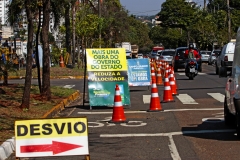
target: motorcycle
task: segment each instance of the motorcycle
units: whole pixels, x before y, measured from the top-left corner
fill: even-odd
[[[193,59],[190,59],[187,63],[187,65],[185,69],[185,75],[190,79],[188,80],[193,80],[196,75],[197,77],[198,72],[197,67],[197,61]]]

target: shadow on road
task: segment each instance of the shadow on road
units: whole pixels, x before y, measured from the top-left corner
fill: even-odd
[[[239,141],[239,140],[236,135],[235,129],[231,127],[226,127],[224,121],[215,120],[211,120],[213,121],[204,122],[201,124],[197,125],[197,127],[182,127],[182,131],[184,136],[200,138],[205,139],[209,139],[223,141]],[[194,125],[196,124],[191,124]]]

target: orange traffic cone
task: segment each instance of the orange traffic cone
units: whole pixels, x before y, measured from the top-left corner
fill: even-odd
[[[60,67],[62,67],[63,69],[64,65],[63,56],[61,54],[60,59]]]
[[[164,89],[163,98],[162,102],[174,102],[174,100],[172,94],[171,87],[169,81],[169,77],[168,79],[169,75],[169,72],[167,71],[169,71],[167,67],[166,69],[164,83]]]
[[[162,77],[161,72],[160,65],[158,65],[157,72],[157,85],[163,85]]]
[[[170,78],[169,78],[171,90],[172,91],[172,95],[178,95],[176,86],[173,73],[172,69],[170,69]]]
[[[115,90],[114,105],[113,109],[112,120],[111,119],[110,123],[124,123],[128,122],[126,120],[125,114],[124,116],[124,111],[123,107],[120,93],[120,90],[117,84]]]
[[[174,68],[172,67],[171,69],[173,74],[175,83],[176,89],[178,89],[175,76]]]
[[[160,99],[158,93],[158,89],[156,83],[156,79],[152,79],[152,83],[151,94],[150,109],[149,108],[148,112],[153,112],[162,111],[162,108],[160,103]]]
[[[156,78],[154,65],[152,63],[151,66],[151,76],[152,82],[154,79],[156,83]]]

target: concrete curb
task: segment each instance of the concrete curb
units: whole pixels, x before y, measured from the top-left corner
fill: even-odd
[[[77,91],[67,98],[62,100],[62,101],[50,110],[45,113],[42,117],[43,118],[49,118],[53,117],[53,116],[61,111],[67,106],[74,101],[80,97],[80,93],[81,92]],[[15,141],[14,137],[11,139],[9,139],[4,142],[0,147],[0,160],[6,160],[15,150]]]

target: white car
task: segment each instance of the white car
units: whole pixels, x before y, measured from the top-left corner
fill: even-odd
[[[225,70],[219,70],[219,75],[222,76],[229,76],[225,88],[224,108],[224,114],[225,124],[229,126],[234,126],[236,127],[237,137],[240,138],[240,85],[239,87],[240,83],[240,26],[237,33],[237,38],[234,52],[234,56],[233,60],[232,69],[229,75],[226,75]]]
[[[236,42],[232,41],[230,42],[225,45],[224,45],[223,49],[222,49],[220,54],[216,57],[216,62],[215,69],[217,76],[219,73],[219,71],[220,69],[225,71],[225,74],[227,74],[227,71],[231,71],[232,69],[232,67],[234,55],[235,46]]]

